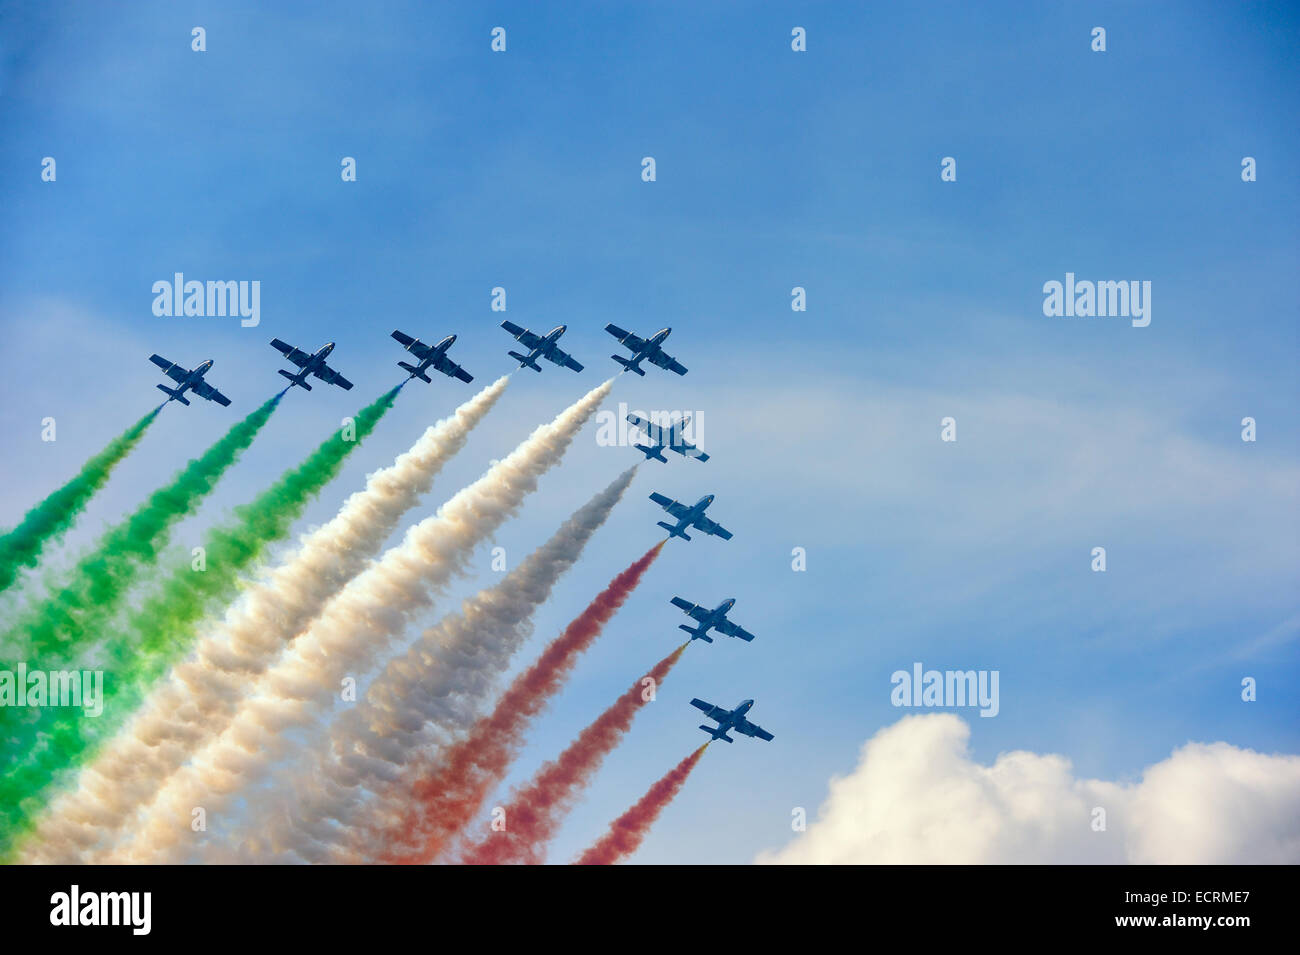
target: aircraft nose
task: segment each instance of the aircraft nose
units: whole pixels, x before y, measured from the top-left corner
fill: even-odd
[[[451,344],[455,342],[457,338],[457,334],[452,334],[448,336],[448,344]]]

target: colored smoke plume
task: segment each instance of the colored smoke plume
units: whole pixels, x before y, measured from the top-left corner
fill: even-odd
[[[612,379],[595,388],[548,423],[539,427],[505,459],[495,463],[482,477],[453,496],[436,513],[408,529],[402,541],[356,577],[329,602],[307,632],[299,636],[261,677],[222,734],[197,752],[160,789],[130,841],[109,854],[112,861],[177,861],[210,850],[212,838],[190,840],[188,826],[180,823],[200,804],[214,817],[295,749],[312,745],[314,735],[323,731],[320,715],[334,706],[342,679],[363,676],[377,666],[414,617],[434,604],[454,575],[463,571],[477,546],[498,529],[536,488],[539,478],[558,463],[576,435],[610,391]]]
[[[0,537],[0,592],[11,586],[23,570],[35,567],[45,547],[61,537],[83,511],[96,492],[106,483],[114,468],[138,443],[161,409],[161,404],[138,421],[85,463],[78,474],[27,512],[17,527]]]
[[[679,763],[651,786],[645,795],[612,823],[607,833],[581,855],[573,864],[586,865],[607,865],[616,863],[636,851],[663,810],[674,799],[710,744],[705,743]]]
[[[391,846],[382,861],[419,864],[431,862],[447,844],[473,818],[494,786],[498,785],[521,748],[525,731],[558,693],[580,657],[593,644],[611,618],[631,594],[663,548],[662,540],[624,570],[543,650],[538,660],[518,676],[502,695],[492,713],[479,721],[465,738],[445,752],[436,767],[411,787],[411,808],[388,834],[378,834],[377,843]]]
[[[556,760],[544,764],[527,785],[515,791],[505,809],[503,830],[491,832],[484,840],[465,849],[459,860],[467,864],[544,863],[546,847],[607,756],[626,735],[636,714],[649,699],[647,691],[658,687],[689,645],[683,644],[656,665],[585,729]]]

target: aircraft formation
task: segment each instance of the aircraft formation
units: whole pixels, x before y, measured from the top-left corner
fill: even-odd
[[[468,384],[475,377],[447,355],[458,336],[451,333],[432,346],[398,329],[390,334],[418,363],[396,362],[412,378],[431,383],[430,369]],[[310,353],[275,337],[269,343],[296,367],[297,371],[277,370],[290,384],[311,392],[310,377],[349,391],[354,384],[326,362],[337,344],[329,341]],[[616,354],[609,356],[624,369],[645,377],[644,361],[681,376],[689,370],[661,347],[673,329],[665,327],[646,339],[610,323],[604,329],[631,353],[629,358]],[[527,352],[510,350],[506,353],[520,365],[541,373],[540,358],[578,373],[585,367],[556,344],[568,328],[558,324],[543,336],[506,320],[499,326],[516,339]],[[707,493],[691,506],[654,491],[648,497],[675,521],[659,521],[656,525],[668,531],[668,538],[693,539],[685,531],[693,529],[728,541],[734,534],[705,514],[717,495]],[[647,459],[668,463],[662,452],[668,450],[703,463],[710,457],[685,439],[684,432],[691,418],[684,417],[665,428],[631,413],[626,420],[645,434],[649,445],[633,444]],[[149,359],[177,384],[173,389],[161,384],[156,385],[173,400],[189,405],[186,392],[226,406],[232,402],[204,378],[215,362],[209,358],[190,370],[155,353]],[[728,598],[711,610],[675,596],[670,602],[695,619],[697,626],[679,625],[695,639],[712,644],[711,630],[749,642],[755,635],[727,619],[736,599]],[[700,725],[715,740],[734,741],[728,731],[770,741],[774,736],[745,718],[755,701],[746,699],[731,710],[693,698],[691,702],[719,726]]]
[[[402,360],[396,363],[412,377],[432,383],[427,373],[430,368],[466,383],[473,382],[473,375],[448,357],[447,352],[457,339],[455,334],[448,335],[435,345],[426,344],[400,330],[394,330],[390,335],[420,362],[416,366]],[[299,370],[293,373],[282,369],[277,372],[295,385],[309,391],[313,389],[306,379],[313,377],[349,391],[354,385],[325,361],[337,345],[329,341],[311,353],[274,337],[269,343]],[[568,329],[560,324],[544,335],[538,335],[509,321],[503,321],[500,325],[529,351],[526,355],[512,350],[507,353],[524,367],[540,372],[539,357],[576,372],[584,371],[584,366],[557,346],[557,341]],[[644,359],[683,376],[688,370],[661,349],[661,345],[671,332],[671,328],[662,329],[646,340],[610,324],[605,329],[633,352],[631,360],[615,355],[610,356],[623,367],[644,377],[645,371],[638,366]],[[158,385],[172,399],[191,404],[183,395],[187,391],[228,406],[230,400],[203,379],[215,362],[210,358],[189,370],[154,353],[150,359],[179,385],[175,388]],[[672,450],[679,450],[678,443],[670,443]],[[688,443],[683,448],[695,451]],[[697,455],[703,461],[708,455]],[[678,440],[669,435],[670,442]]]

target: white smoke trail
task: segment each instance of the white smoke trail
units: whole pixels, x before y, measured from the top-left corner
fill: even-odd
[[[545,542],[493,587],[486,588],[422,634],[405,655],[395,658],[373,682],[363,703],[339,713],[328,730],[328,739],[282,769],[256,794],[242,793],[251,808],[242,829],[230,839],[238,861],[362,861],[373,856],[361,840],[353,824],[359,812],[387,813],[382,795],[387,788],[405,806],[409,783],[398,782],[403,770],[418,752],[423,759],[437,740],[469,729],[513,655],[531,635],[533,612],[547,600],[556,582],[578,559],[589,539],[607,518],[636,475],[634,465],[579,509]]]
[[[291,745],[290,730],[308,724],[333,705],[344,681],[367,673],[416,612],[426,609],[455,573],[463,569],[475,547],[504,523],[536,487],[539,476],[554,466],[612,386],[613,378],[594,389],[547,425],[542,425],[507,458],[493,465],[484,476],[452,497],[435,515],[409,528],[402,543],[388,551],[331,600],[311,628],[292,643],[264,676],[220,736],[194,755],[161,789],[147,809],[134,838],[109,854],[109,861],[178,862],[200,847],[190,824],[199,808],[206,819],[217,821],[238,791],[258,782]]]
[[[360,571],[398,526],[402,517],[429,489],[444,464],[463,448],[471,431],[484,418],[504,392],[509,379],[504,375],[433,426],[389,467],[370,475],[364,489],[351,495],[333,519],[306,537],[264,580],[252,587],[195,649],[148,698],[138,713],[81,773],[76,787],[58,798],[36,826],[24,862],[90,862],[96,851],[111,847],[136,808],[148,800],[186,759],[225,728],[255,679],[273,663],[288,642],[306,629],[333,595]]]

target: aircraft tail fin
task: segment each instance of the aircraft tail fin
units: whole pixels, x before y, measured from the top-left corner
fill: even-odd
[[[415,366],[403,361],[399,361],[397,365],[410,373],[412,377],[417,377],[426,382],[432,383],[432,379],[426,374],[422,372]]]
[[[635,365],[629,360],[618,355],[611,355],[611,358],[624,367],[625,370],[632,371],[641,376],[645,376],[646,372],[637,365]]]
[[[667,464],[667,459],[663,456],[661,447],[649,447],[636,444],[635,447],[644,454],[647,460],[652,459],[658,460]]]
[[[679,531],[675,526],[662,521],[658,521],[657,525],[665,529],[669,532],[670,537],[679,537],[688,541],[692,539],[683,531]]]
[[[521,367],[527,366],[540,373],[542,370],[538,364],[527,356],[514,351],[509,351],[508,355],[516,360],[520,362]]]
[[[188,406],[192,403],[177,390],[171,389],[161,384],[155,386],[160,390],[169,395],[171,399],[177,400]]]
[[[707,635],[698,628],[693,628],[687,625],[679,625],[679,629],[683,630],[692,635],[692,639],[700,639],[708,643],[713,643],[713,638]]]
[[[707,732],[715,741],[720,739],[731,743],[735,740],[723,732],[719,732],[716,727],[711,727],[702,723],[699,728]]]
[[[283,369],[278,369],[278,373],[292,382],[291,386],[296,385],[300,386],[309,392],[313,388],[300,378]]]

